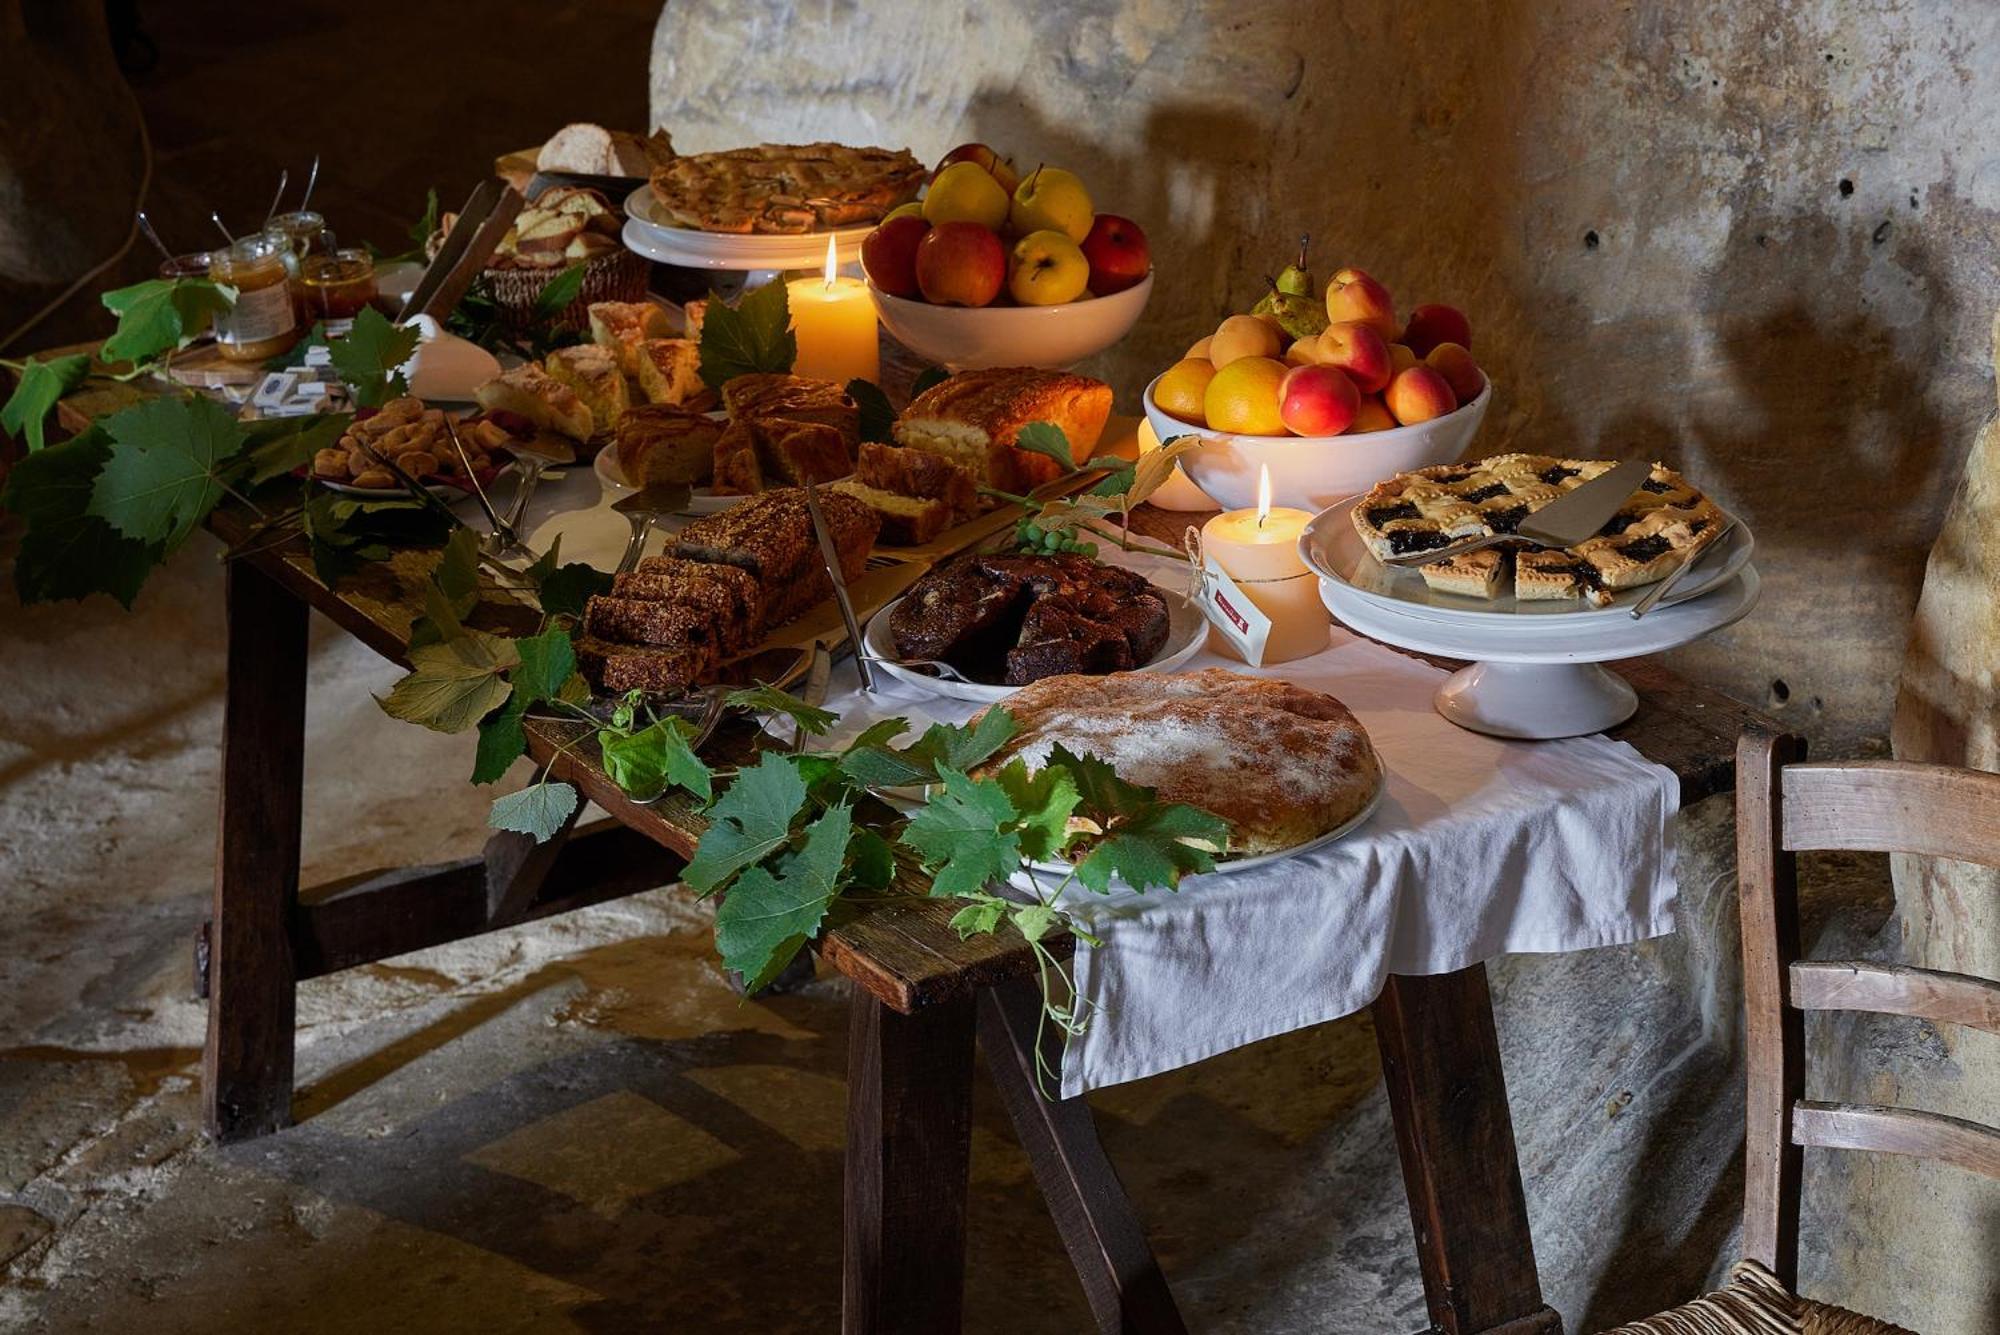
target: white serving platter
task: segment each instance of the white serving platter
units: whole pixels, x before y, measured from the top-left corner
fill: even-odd
[[[1583,600],[1518,600],[1510,593],[1488,601],[1431,590],[1415,567],[1388,567],[1371,555],[1352,524],[1351,511],[1361,498],[1355,496],[1315,515],[1300,537],[1300,556],[1316,574],[1341,584],[1362,601],[1388,611],[1450,623],[1512,628],[1539,635],[1550,621],[1602,629],[1630,622],[1629,609],[1647,594],[1650,585],[1621,591],[1602,608]],[[1665,609],[1698,598],[1736,576],[1751,560],[1755,543],[1749,528],[1739,523],[1732,531],[1703,550],[1666,598],[1647,614],[1649,620]]]
[[[876,666],[899,681],[940,697],[978,703],[992,703],[1006,699],[1022,687],[948,680],[894,662],[899,655],[889,628],[889,619],[901,598],[887,604],[871,619],[863,634],[863,646]],[[1161,590],[1171,612],[1168,639],[1153,659],[1135,671],[1172,672],[1187,663],[1206,643],[1207,622],[1198,606],[1168,590]]]
[[[838,263],[849,264],[859,260],[861,243],[875,224],[793,235],[775,235],[710,232],[679,226],[660,209],[650,185],[641,185],[625,201],[626,220],[621,235],[626,248],[657,262],[687,267],[743,272],[796,269],[820,269],[824,264],[828,237],[833,237]]]

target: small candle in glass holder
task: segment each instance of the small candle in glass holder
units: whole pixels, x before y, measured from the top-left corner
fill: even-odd
[[[1298,553],[1298,541],[1312,515],[1304,510],[1272,507],[1268,467],[1261,472],[1258,507],[1225,512],[1209,520],[1202,529],[1202,552],[1233,579],[1247,598],[1273,622],[1261,661],[1266,666],[1318,653],[1329,642],[1329,616],[1320,599],[1317,580]],[[1232,657],[1242,657],[1223,635],[1210,635],[1211,647]]]
[[[843,384],[856,377],[874,382],[879,379],[879,339],[875,306],[861,280],[837,275],[838,264],[833,237],[829,237],[823,278],[796,279],[787,284],[787,297],[797,349],[793,372],[798,376]]]
[[[1187,476],[1184,470],[1177,464],[1174,471],[1162,485],[1148,497],[1148,503],[1160,509],[1180,512],[1216,509],[1216,503]],[[1138,450],[1142,455],[1160,447],[1162,442],[1150,422],[1141,420],[1136,431]]]

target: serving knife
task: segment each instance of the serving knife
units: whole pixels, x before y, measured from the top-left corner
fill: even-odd
[[[510,439],[506,447],[514,457],[517,468],[517,487],[503,521],[504,530],[514,535],[513,543],[520,546],[519,533],[526,516],[528,505],[545,469],[550,466],[566,466],[575,463],[575,450],[572,445],[554,438],[548,432],[538,432],[535,436],[523,439]]]
[[[863,690],[872,693],[875,689],[873,671],[862,648],[862,637],[842,572],[837,547],[826,525],[814,483],[808,478],[804,487],[809,512],[824,564],[831,582],[835,599],[850,642],[854,648],[857,671]]]
[[[1719,544],[1739,523],[1732,515],[1706,542],[1689,550],[1678,564],[1662,579],[1656,582],[1630,610],[1631,619],[1638,620],[1662,602],[1668,592],[1705,553]]]
[[[1512,541],[1523,541],[1544,548],[1569,548],[1595,536],[1651,473],[1652,463],[1642,459],[1626,461],[1582,484],[1524,518],[1513,533],[1483,535],[1438,548],[1388,557],[1384,563],[1391,566],[1417,566]]]
[[[687,484],[660,483],[650,485],[619,499],[611,505],[613,510],[625,516],[630,526],[630,537],[614,573],[623,574],[635,568],[641,558],[648,530],[659,516],[676,514],[685,509],[690,502],[691,490]]]

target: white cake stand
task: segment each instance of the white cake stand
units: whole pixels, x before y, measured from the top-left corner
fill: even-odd
[[[1531,626],[1521,626],[1520,619],[1492,618],[1481,621],[1441,621],[1371,603],[1337,580],[1320,578],[1321,599],[1341,622],[1359,633],[1398,648],[1474,661],[1445,680],[1434,697],[1434,708],[1449,721],[1473,731],[1506,738],[1549,739],[1594,733],[1619,724],[1636,712],[1636,694],[1626,681],[1598,665],[1677,648],[1738,621],[1757,603],[1761,583],[1754,564],[1747,564],[1732,578],[1701,597],[1656,609],[1643,618],[1592,619],[1589,625],[1564,625],[1561,618],[1534,618]]]

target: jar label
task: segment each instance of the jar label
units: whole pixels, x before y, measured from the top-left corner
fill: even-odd
[[[216,336],[220,342],[231,344],[253,343],[285,334],[294,327],[294,310],[287,284],[276,283],[256,290],[240,290],[232,311],[216,319]]]

